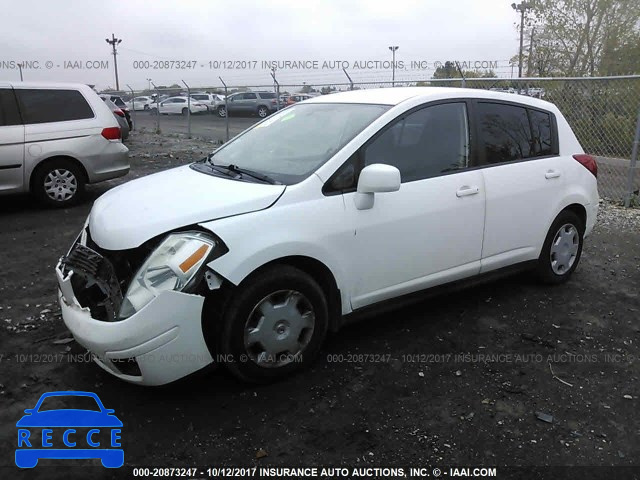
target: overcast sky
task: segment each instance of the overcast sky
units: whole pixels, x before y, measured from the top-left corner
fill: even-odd
[[[276,72],[280,84],[303,83],[315,84],[347,81],[341,69],[322,68],[325,61],[349,62],[347,70],[355,81],[391,81],[391,71],[371,62],[392,60],[389,45],[397,45],[396,62],[404,61],[405,69],[396,71],[396,80],[430,78],[436,61],[498,61],[498,76],[511,76],[508,59],[518,52],[518,35],[515,26],[519,18],[510,5],[511,0],[385,0],[288,0],[252,1],[244,0],[149,2],[130,0],[49,2],[44,0],[19,0],[4,10],[0,34],[0,79],[19,80],[19,71],[8,62],[38,62],[39,68],[24,69],[24,80],[75,81],[94,84],[101,88],[115,85],[111,47],[104,40],[113,33],[122,40],[117,57],[121,89],[128,83],[135,89],[147,87],[149,77],[157,85],[167,85],[185,80],[192,85],[209,86],[220,85],[219,75],[230,85],[270,85],[272,81],[269,70],[263,68],[263,61],[301,60],[318,62],[318,68],[305,71],[283,68]],[[153,69],[155,61],[194,61],[195,69]],[[256,61],[255,68],[223,69],[214,63],[224,61]],[[86,69],[86,60],[109,61],[108,69]],[[80,62],[82,69],[65,68],[65,62]],[[411,61],[424,62],[419,69],[411,69]],[[369,63],[355,69],[355,61]]]

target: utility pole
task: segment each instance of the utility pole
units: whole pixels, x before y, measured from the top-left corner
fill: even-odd
[[[398,50],[399,46],[391,46],[387,47],[392,51],[392,87],[396,86],[395,85],[395,52]]]
[[[23,63],[18,63],[17,65],[19,69],[20,76],[20,80],[23,81],[23,74],[22,69],[24,65]]]
[[[519,60],[518,77],[520,78],[522,77],[523,57],[523,46],[524,24],[525,11],[532,6],[525,2],[522,2],[518,4],[512,2],[511,6],[514,10],[519,11],[521,15],[520,26],[520,35],[519,56]]]
[[[529,47],[527,63],[527,77],[531,77],[532,58],[533,54],[533,49],[534,37],[535,29],[536,28],[532,27],[531,31]]]
[[[117,56],[116,46],[122,42],[122,39],[120,39],[116,38],[114,34],[112,32],[112,38],[110,39],[105,39],[107,43],[111,45],[113,50],[112,52],[114,59],[115,74],[116,88],[119,92],[119,84],[117,64],[117,59],[116,54]]]

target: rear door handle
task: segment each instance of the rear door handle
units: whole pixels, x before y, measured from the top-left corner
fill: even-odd
[[[456,193],[457,197],[461,197],[465,196],[474,195],[479,193],[479,187],[475,186],[464,186],[459,189],[458,189]]]
[[[548,170],[545,174],[545,178],[548,179],[556,178],[560,177],[561,173],[559,171],[553,170]]]

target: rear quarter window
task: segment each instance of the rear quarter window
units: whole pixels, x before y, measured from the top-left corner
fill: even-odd
[[[24,120],[24,124],[34,124],[77,120],[94,118],[94,114],[89,104],[82,94],[78,90],[38,89],[18,89],[15,90]]]

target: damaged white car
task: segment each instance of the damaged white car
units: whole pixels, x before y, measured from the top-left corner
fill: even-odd
[[[112,189],[97,200],[80,235],[56,267],[63,320],[78,342],[92,352],[101,368],[124,380],[152,386],[175,381],[214,362],[223,363],[242,380],[259,381],[279,378],[311,364],[329,330],[338,330],[346,316],[429,288],[516,266],[534,269],[545,282],[559,283],[568,279],[578,265],[584,238],[594,226],[598,203],[595,160],[584,152],[558,108],[539,99],[476,90],[437,88],[399,88],[348,92],[313,98],[272,115],[197,163],[141,178]]]

